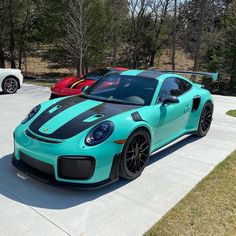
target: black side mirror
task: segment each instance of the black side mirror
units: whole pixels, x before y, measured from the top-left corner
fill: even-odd
[[[175,96],[170,95],[168,96],[164,99],[163,104],[174,104],[179,103],[179,99]]]

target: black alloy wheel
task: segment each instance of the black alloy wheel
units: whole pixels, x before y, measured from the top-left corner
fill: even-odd
[[[210,128],[212,120],[213,110],[213,104],[211,102],[207,102],[204,106],[202,110],[202,112],[200,117],[199,126],[196,135],[201,137],[205,136],[208,132]]]
[[[121,157],[120,168],[120,175],[122,178],[132,180],[140,176],[146,165],[149,159],[150,151],[150,137],[148,133],[143,129],[139,129],[132,133],[126,142],[123,149]]]

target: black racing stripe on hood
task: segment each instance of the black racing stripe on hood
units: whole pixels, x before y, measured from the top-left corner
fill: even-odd
[[[137,106],[118,104],[108,103],[104,103],[102,104],[97,106],[79,115],[68,122],[51,134],[45,134],[38,131],[35,133],[37,133],[42,136],[55,139],[66,139],[70,138],[99,123],[115,115],[137,108]],[[103,116],[102,117],[91,122],[85,122],[83,121],[97,114],[102,114]]]
[[[54,104],[49,107],[43,112],[30,124],[29,129],[35,133],[37,133],[41,126],[54,117],[60,113],[73,106],[86,100],[78,96],[73,96],[64,99]],[[55,111],[56,112],[50,113],[49,111],[56,106],[60,106],[60,108]]]

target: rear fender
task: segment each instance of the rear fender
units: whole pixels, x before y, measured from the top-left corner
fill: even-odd
[[[213,105],[213,100],[209,91],[205,90],[202,90],[201,93],[200,93],[193,98],[198,97],[200,98],[200,102],[197,106],[195,110],[193,106],[192,108],[193,108],[191,111],[188,123],[186,127],[186,129],[190,132],[197,130],[198,128],[200,118],[203,107],[206,103],[206,102],[210,101]],[[193,105],[194,105],[194,99],[193,101]]]

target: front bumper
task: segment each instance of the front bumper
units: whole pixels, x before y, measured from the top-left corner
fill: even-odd
[[[55,97],[55,95],[58,97],[71,96],[80,94],[82,91],[78,89],[74,89],[63,87],[65,88],[57,87],[52,87],[51,89],[52,95],[53,93]]]
[[[61,142],[55,142],[51,140],[47,140],[44,138],[35,138],[27,135],[26,128],[27,125],[19,125],[14,132],[14,159],[13,164],[23,171],[34,177],[39,176],[37,179],[43,179],[43,181],[55,183],[57,182],[63,185],[80,186],[78,187],[87,186],[95,187],[113,182],[119,178],[119,166],[116,165],[119,154],[122,150],[122,146],[114,143],[113,140],[107,140],[102,144],[90,147],[85,145],[84,140],[85,135],[87,132],[85,131],[79,135],[63,141]],[[25,155],[30,161],[24,161]]]
[[[34,161],[33,161],[35,165],[34,167],[28,163],[22,160],[24,159],[17,160],[14,153],[13,153],[12,158],[12,164],[19,170],[29,176],[41,182],[51,185],[61,187],[67,187],[81,189],[95,189],[106,186],[115,182],[119,179],[119,156],[117,155],[114,157],[110,174],[109,178],[105,180],[94,183],[87,183],[65,182],[56,180],[53,167],[45,163],[43,163],[34,159]]]

